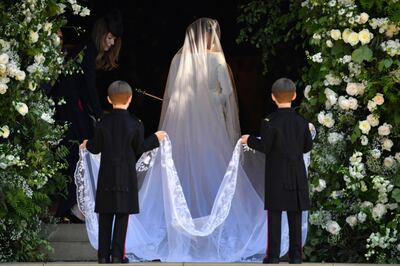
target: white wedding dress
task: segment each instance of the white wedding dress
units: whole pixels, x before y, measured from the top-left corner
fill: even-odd
[[[247,152],[243,155],[242,146],[238,141],[240,134],[237,105],[233,86],[219,41],[219,28],[216,21],[209,19],[200,19],[188,27],[184,45],[172,60],[165,93],[159,129],[165,130],[169,137],[160,143],[160,148],[143,154],[136,166],[140,185],[139,196],[140,214],[130,215],[126,243],[126,251],[131,260],[158,260],[171,262],[231,262],[247,260],[259,261],[265,256],[266,242],[266,214],[263,201],[263,181],[263,154]],[[78,203],[86,218],[86,226],[90,241],[93,247],[97,248],[98,228],[97,214],[94,213],[94,199],[99,158],[82,150],[75,177],[77,186]],[[282,222],[281,256],[287,252],[289,243],[286,214],[284,212]],[[303,213],[303,244],[306,238],[307,226],[307,212]],[[306,163],[309,155],[305,155]]]

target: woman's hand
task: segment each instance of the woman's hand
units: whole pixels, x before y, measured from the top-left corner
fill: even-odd
[[[80,149],[86,149],[86,145],[88,140],[86,138],[80,145]]]

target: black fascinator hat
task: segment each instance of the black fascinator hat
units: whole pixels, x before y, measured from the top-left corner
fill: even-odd
[[[105,22],[108,30],[110,32],[116,37],[122,37],[123,31],[123,25],[121,12],[117,9],[114,9],[106,14],[104,17]]]

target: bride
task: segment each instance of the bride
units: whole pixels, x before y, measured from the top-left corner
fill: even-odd
[[[265,256],[266,240],[266,216],[262,199],[254,188],[263,187],[261,179],[250,179],[242,166],[243,158],[240,144],[235,145],[240,135],[237,106],[233,85],[220,42],[220,29],[217,21],[209,18],[200,18],[187,27],[183,46],[174,57],[171,64],[165,91],[159,128],[167,132],[171,142],[161,143],[161,148],[142,155],[137,165],[140,187],[139,196],[140,214],[130,216],[126,242],[126,251],[130,259],[195,262],[226,262],[248,260],[260,260]],[[92,246],[97,247],[97,219],[91,210],[90,199],[93,195],[82,196],[82,193],[92,194],[93,189],[79,189],[79,178],[77,178],[78,191],[82,191],[80,199],[80,207],[85,206],[86,226]],[[76,171],[82,168],[93,168],[84,174],[96,174],[96,159],[86,154],[80,154],[86,163]],[[281,253],[285,254],[288,249],[287,220],[283,217]],[[95,185],[92,176],[81,182],[91,181]],[[256,169],[263,170],[264,165],[258,165]],[[82,187],[89,186],[86,182]]]

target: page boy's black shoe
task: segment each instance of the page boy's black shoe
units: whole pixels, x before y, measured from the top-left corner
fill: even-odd
[[[290,259],[289,262],[289,264],[302,264],[302,259],[300,258],[293,258],[295,259]]]
[[[270,258],[270,259],[266,257],[264,257],[263,262],[263,264],[279,264],[279,258]]]
[[[113,258],[112,263],[119,264],[123,264],[128,263],[130,262],[128,258],[126,257],[121,258],[123,259],[117,258]]]

